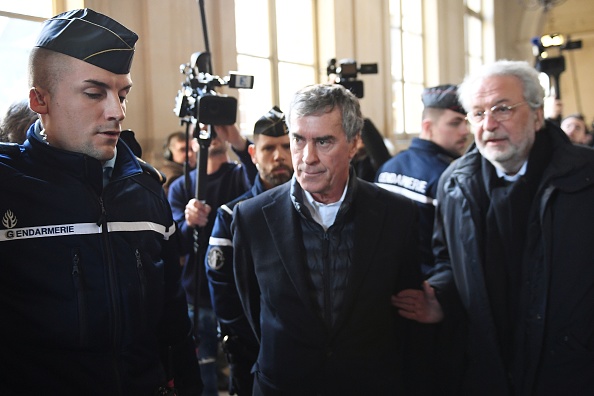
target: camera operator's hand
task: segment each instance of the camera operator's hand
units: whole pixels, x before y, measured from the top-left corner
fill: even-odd
[[[238,127],[234,124],[232,125],[215,125],[214,128],[217,135],[221,140],[226,141],[237,151],[245,151],[247,146],[247,139],[241,135]]]
[[[185,219],[188,226],[193,227],[204,227],[208,222],[208,216],[211,210],[210,205],[193,198],[187,203],[185,210]]]
[[[556,119],[562,117],[563,107],[563,103],[560,98],[559,100],[553,96],[548,96],[544,98],[544,106],[545,116],[550,119]]]

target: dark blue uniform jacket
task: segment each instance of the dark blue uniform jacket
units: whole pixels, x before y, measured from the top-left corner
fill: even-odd
[[[180,229],[182,237],[182,253],[186,255],[182,278],[182,283],[185,290],[188,302],[206,308],[212,308],[209,291],[204,269],[204,261],[209,239],[216,216],[216,208],[236,198],[248,190],[251,186],[251,181],[255,178],[257,171],[246,148],[243,152],[234,151],[242,163],[230,162],[223,164],[219,170],[206,176],[206,183],[205,200],[212,208],[207,225],[198,230],[198,260],[194,251],[194,228],[188,226],[185,220],[185,207],[189,200],[195,196],[197,169],[190,173],[191,190],[188,192],[185,187],[185,180],[184,176],[178,178],[171,185],[168,195],[174,218]],[[196,271],[197,267],[200,272]]]
[[[0,301],[0,394],[119,395],[148,395],[167,380],[161,357],[170,345],[188,345],[179,349],[186,360],[177,369],[200,381],[198,368],[188,336],[190,329],[186,303],[181,287],[176,228],[160,183],[145,171],[128,147],[121,140],[117,146],[117,157],[110,183],[103,189],[101,162],[87,156],[51,147],[37,138],[32,127],[24,146],[14,147],[0,156]]]
[[[420,260],[422,269],[425,274],[429,273],[434,263],[431,244],[435,211],[438,181],[443,172],[455,158],[452,154],[448,152],[438,145],[430,141],[414,137],[409,148],[401,152],[382,165],[377,173],[376,182],[381,186],[389,190],[405,196],[415,201],[419,209],[419,234]]]

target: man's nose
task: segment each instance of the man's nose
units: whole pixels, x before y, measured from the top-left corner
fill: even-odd
[[[125,116],[125,102],[121,100],[118,95],[108,95],[107,101],[107,105],[106,114],[108,119],[114,119],[120,121],[124,120]]]
[[[318,159],[315,143],[316,142],[307,142],[303,150],[303,162],[307,164],[315,163]]]
[[[469,125],[465,122],[466,123],[462,123],[459,128],[459,131],[462,136],[466,136],[470,134],[471,131],[470,130]]]
[[[482,124],[482,128],[485,130],[493,130],[499,123],[500,122],[496,120],[491,112],[485,112],[484,118]]]

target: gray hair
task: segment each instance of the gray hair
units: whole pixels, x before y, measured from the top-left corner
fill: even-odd
[[[458,88],[458,96],[461,103],[466,111],[471,111],[471,101],[476,88],[477,83],[487,78],[495,76],[513,76],[517,78],[521,81],[523,88],[523,95],[525,100],[532,109],[542,108],[544,101],[544,91],[540,83],[539,74],[534,68],[524,61],[498,60],[499,61],[484,65],[475,73],[467,76]]]
[[[286,116],[286,123],[290,126],[291,119],[314,115],[315,116],[333,111],[337,107],[341,110],[342,118],[342,126],[348,142],[352,141],[361,131],[363,127],[363,119],[358,99],[354,94],[339,84],[317,84],[304,87],[295,93]]]

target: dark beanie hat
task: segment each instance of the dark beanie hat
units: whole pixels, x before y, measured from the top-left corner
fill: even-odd
[[[422,102],[426,108],[430,108],[449,109],[465,115],[466,113],[458,100],[457,93],[457,86],[453,85],[447,84],[429,88],[425,88],[422,94]]]
[[[134,53],[134,46],[138,38],[136,34],[109,17],[87,8],[65,12],[45,21],[35,46],[62,53],[87,62],[116,74],[125,74],[129,73]]]
[[[268,113],[263,116],[255,123],[254,130],[254,135],[260,134],[275,137],[279,137],[285,135],[289,133],[288,128],[285,122],[285,117],[281,110],[275,105]]]

